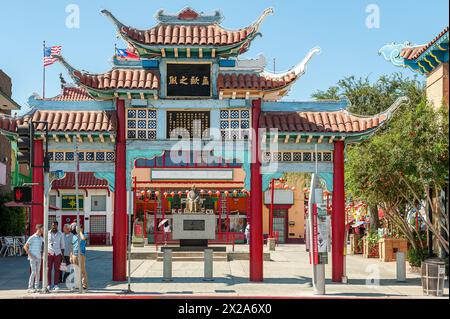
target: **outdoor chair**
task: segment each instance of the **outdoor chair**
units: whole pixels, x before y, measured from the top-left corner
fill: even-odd
[[[20,257],[21,256],[22,256],[24,252],[24,250],[23,248],[26,242],[25,237],[26,236],[18,236],[14,238],[16,245],[16,249],[18,252]]]
[[[4,256],[5,257],[8,253],[8,256],[13,256],[15,252],[14,251],[14,242],[12,238],[13,237],[3,237],[1,238],[2,248],[2,256]]]
[[[3,255],[4,251],[5,249],[6,251],[6,246],[3,242],[3,237],[0,236],[0,255]]]

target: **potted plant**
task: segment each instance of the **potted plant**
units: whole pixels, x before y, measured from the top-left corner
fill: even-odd
[[[379,256],[379,244],[378,246],[379,237],[377,233],[375,232],[371,232],[363,238],[363,247],[364,245],[363,253],[364,257],[369,258],[378,258]]]
[[[420,248],[414,249],[412,246],[408,251],[407,256],[411,272],[418,273],[422,272],[421,271],[421,267],[422,261],[424,261],[428,255],[428,252],[426,248]]]

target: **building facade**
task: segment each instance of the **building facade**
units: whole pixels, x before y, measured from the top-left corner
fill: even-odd
[[[415,45],[408,41],[398,44],[394,43],[385,45],[380,49],[379,53],[383,55],[385,59],[389,61],[396,66],[408,68],[414,72],[422,75],[426,77],[426,94],[428,99],[436,109],[444,105],[448,108],[449,102],[449,27],[447,26],[433,39],[425,44]]]
[[[0,69],[0,194],[11,193],[13,187],[20,184],[19,175],[23,177],[26,176],[25,171],[21,171],[16,160],[17,146],[16,148],[15,133],[16,126],[15,119],[11,116],[11,112],[19,110],[20,106],[15,101],[11,99],[12,91],[12,82],[9,76]]]
[[[268,224],[285,240],[301,241],[304,237],[304,208],[302,188],[275,190],[273,221],[269,221],[267,191],[272,180],[280,178],[285,172],[318,173],[332,195],[333,281],[341,281],[343,273],[345,197],[344,192],[344,150],[346,144],[359,142],[369,137],[389,121],[393,113],[404,100],[400,99],[386,111],[371,117],[362,117],[347,112],[348,101],[282,101],[296,81],[305,73],[307,64],[321,49],[313,47],[293,69],[280,73],[273,73],[265,69],[265,59],[261,56],[255,59],[240,59],[259,34],[263,21],[273,10],[268,8],[253,23],[239,30],[229,30],[222,27],[223,15],[219,12],[201,15],[188,7],[177,13],[169,14],[161,10],[156,15],[157,24],[149,29],[141,30],[125,25],[106,9],[101,12],[111,20],[127,47],[113,57],[113,69],[101,74],[93,74],[78,70],[61,56],[55,56],[67,70],[74,84],[63,85],[61,94],[52,98],[31,97],[29,103],[34,110],[21,119],[19,123],[47,122],[49,129],[49,154],[51,170],[74,172],[77,144],[80,171],[95,177],[99,181],[106,181],[107,188],[101,190],[111,193],[111,204],[106,205],[107,230],[112,230],[113,258],[113,280],[125,280],[127,211],[143,223],[146,240],[150,243],[161,241],[160,221],[184,211],[186,192],[194,185],[200,192],[203,209],[215,214],[217,223],[216,242],[242,242],[244,226],[250,222],[250,281],[263,281],[263,249],[264,233],[269,233]],[[36,124],[35,150],[42,150],[44,133],[42,124]],[[62,204],[63,195],[73,195],[73,188],[62,190],[58,183],[54,205]],[[42,222],[43,206],[33,206],[32,223]],[[37,185],[32,192],[36,202],[41,202],[44,191]],[[43,181],[42,168],[34,168],[33,182]],[[93,190],[87,188],[83,204],[92,203]],[[42,152],[37,151],[35,159],[42,162]],[[91,223],[93,215],[92,211],[86,212]],[[64,218],[61,211],[56,218]]]

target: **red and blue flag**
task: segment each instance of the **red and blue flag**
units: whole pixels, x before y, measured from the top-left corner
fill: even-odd
[[[139,56],[131,52],[127,49],[116,49],[116,53],[118,57],[122,58],[133,59],[140,59]]]

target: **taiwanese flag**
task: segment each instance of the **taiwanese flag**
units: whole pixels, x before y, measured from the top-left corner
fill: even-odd
[[[131,59],[135,59],[139,60],[141,58],[135,54],[131,52],[127,49],[116,49],[116,53],[118,57],[122,58]]]

